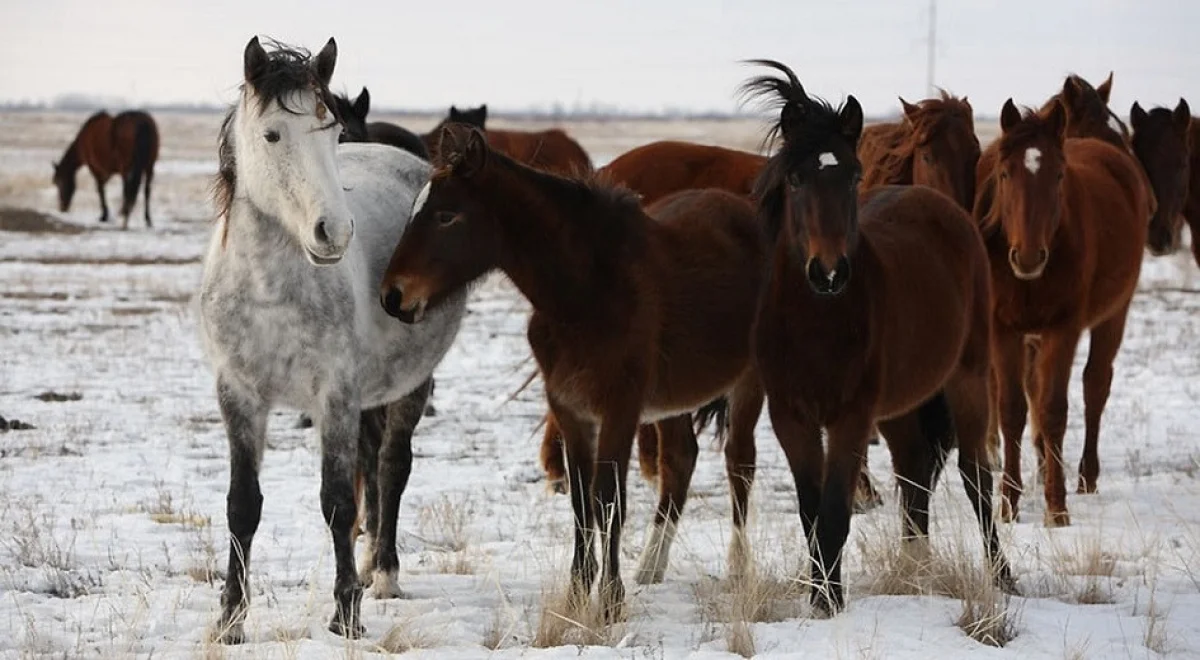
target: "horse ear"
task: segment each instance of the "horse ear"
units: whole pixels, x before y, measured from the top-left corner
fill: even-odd
[[[1144,109],[1140,106],[1139,102],[1135,101],[1131,107],[1130,116],[1130,122],[1134,131],[1138,131],[1143,123],[1147,118],[1147,114]]]
[[[268,56],[265,50],[261,45],[257,36],[254,36],[248,43],[244,51],[244,77],[246,82],[253,85],[263,72],[268,63]]]
[[[1105,81],[1095,88],[1100,97],[1106,105],[1109,103],[1113,81],[1113,73],[1111,70]]]
[[[337,47],[335,39],[331,37],[315,58],[314,65],[314,69],[318,78],[325,87],[330,84],[335,68],[337,57]]]
[[[860,104],[854,96],[850,95],[840,111],[841,128],[843,135],[856,144],[862,132],[864,121],[863,111]]]
[[[1083,91],[1078,78],[1072,75],[1067,77],[1063,86],[1060,97],[1061,101],[1068,107],[1075,108],[1079,107]]]
[[[1179,102],[1172,114],[1172,118],[1177,128],[1183,135],[1189,132],[1192,120],[1189,104],[1181,97]]]
[[[1004,105],[1001,112],[1000,121],[1002,132],[1007,132],[1013,129],[1021,120],[1021,115],[1019,111],[1011,98],[1009,98]]]
[[[913,121],[919,109],[918,105],[909,103],[902,97],[898,97],[902,105],[903,112],[906,118]]]
[[[368,89],[364,87],[356,99],[354,105],[354,111],[357,117],[365,118],[369,112],[370,104],[370,95]]]
[[[472,126],[464,144],[462,162],[456,167],[463,176],[469,177],[481,171],[486,164],[488,153],[486,138],[481,130]]]
[[[445,125],[440,131],[435,163],[439,167],[448,167],[458,176],[469,177],[479,172],[486,163],[487,155],[486,139],[478,129],[464,124],[451,123]]]
[[[1049,125],[1060,143],[1065,139],[1065,132],[1067,120],[1066,115],[1066,110],[1062,103],[1056,100],[1052,105],[1047,120]]]

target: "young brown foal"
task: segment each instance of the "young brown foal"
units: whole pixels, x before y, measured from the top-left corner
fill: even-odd
[[[1067,389],[1076,347],[1083,330],[1090,330],[1090,350],[1084,373],[1085,449],[1080,468],[1079,492],[1094,492],[1099,466],[1096,451],[1101,416],[1110,391],[1114,360],[1122,340],[1127,312],[1139,276],[1151,207],[1150,194],[1138,165],[1120,148],[1094,138],[1066,138],[1067,111],[1056,101],[1044,117],[1028,111],[1023,115],[1009,99],[1001,113],[1002,136],[981,157],[975,216],[985,231],[995,295],[993,357],[998,383],[999,422],[1005,444],[1002,516],[1015,520],[1021,493],[1020,450],[1028,409],[1026,395],[1032,404],[1033,443],[1044,469],[1047,526],[1069,525],[1061,451],[1067,422]],[[1032,364],[1026,364],[1026,340],[1037,338]]]
[[[960,472],[980,525],[991,566],[1002,585],[1013,586],[992,518],[992,479],[985,442],[989,411],[990,290],[987,257],[980,234],[965,211],[949,197],[923,186],[888,186],[857,196],[861,168],[855,153],[863,122],[861,107],[852,95],[839,111],[808,96],[792,71],[776,61],[755,61],[781,72],[785,77],[760,76],[746,83],[746,93],[767,98],[781,109],[775,129],[783,141],[760,180],[760,213],[775,241],[774,254],[754,333],[755,358],[764,382],[772,424],[792,470],[811,559],[812,601],[818,612],[833,613],[845,605],[840,558],[849,531],[851,496],[871,428],[876,423],[889,445],[901,491],[906,541],[927,545],[929,497],[948,453],[957,438]],[[827,450],[822,446],[821,427],[828,431]]]
[[[429,188],[418,200],[413,223],[400,241],[382,285],[382,303],[389,312],[407,322],[419,322],[427,308],[495,268],[503,271],[534,306],[527,334],[545,384],[548,402],[564,433],[575,522],[572,594],[577,601],[587,597],[598,573],[594,549],[597,531],[605,538],[601,600],[607,617],[618,617],[625,596],[619,569],[621,535],[625,514],[625,485],[632,440],[639,423],[677,418],[725,394],[731,399],[731,434],[725,450],[733,497],[735,531],[730,550],[731,569],[738,572],[747,558],[743,528],[754,463],[754,431],[764,395],[749,356],[749,333],[762,280],[765,240],[751,206],[743,199],[720,190],[687,191],[660,201],[645,213],[629,192],[541,172],[493,151],[479,130],[453,123],[442,130]],[[663,561],[687,490],[687,479],[665,480],[649,546],[655,549],[640,567],[651,573]],[[679,472],[690,477],[691,456]]]

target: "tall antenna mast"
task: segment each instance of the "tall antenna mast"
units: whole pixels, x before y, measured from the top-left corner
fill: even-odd
[[[927,43],[927,95],[931,97],[935,96],[935,69],[937,44],[936,31],[936,0],[930,0],[929,13],[929,21]]]

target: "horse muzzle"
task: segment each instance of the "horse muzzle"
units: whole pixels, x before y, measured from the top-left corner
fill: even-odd
[[[805,271],[807,281],[811,289],[819,295],[837,295],[843,292],[850,278],[851,270],[847,257],[843,254],[839,256],[831,268],[827,267],[819,258],[813,257],[808,260]]]
[[[410,300],[406,306],[402,289],[398,286],[391,286],[384,291],[381,296],[381,304],[386,313],[406,324],[414,324],[419,322],[423,319],[427,306],[427,299]]]
[[[1047,248],[1040,248],[1031,256],[1028,250],[1022,250],[1012,247],[1009,253],[1009,262],[1013,273],[1016,278],[1027,281],[1038,279],[1042,276],[1048,262],[1049,252]]]

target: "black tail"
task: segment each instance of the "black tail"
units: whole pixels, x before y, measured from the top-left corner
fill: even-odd
[[[729,426],[729,418],[730,406],[728,397],[723,396],[704,405],[693,414],[693,423],[695,432],[698,436],[715,418],[716,422],[715,434],[718,445],[724,444]]]
[[[153,125],[146,121],[139,121],[135,130],[134,148],[130,172],[125,181],[123,214],[128,215],[136,204],[136,198],[144,175],[151,165],[151,155],[154,147],[155,131]]]

